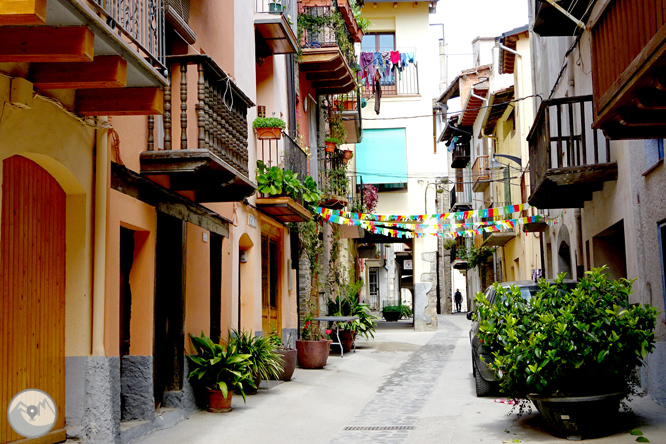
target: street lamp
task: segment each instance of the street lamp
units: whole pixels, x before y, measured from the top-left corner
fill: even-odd
[[[510,160],[518,164],[521,169],[522,169],[522,165],[521,160],[520,158],[515,156],[502,154],[494,154],[492,159],[490,163],[489,169],[493,170],[501,169],[505,167],[507,167],[496,160],[497,157],[505,158]]]

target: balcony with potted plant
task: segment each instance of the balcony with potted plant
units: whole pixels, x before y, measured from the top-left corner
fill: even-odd
[[[253,122],[253,126],[257,139],[262,140],[279,140],[282,136],[282,132],[286,127],[286,123],[281,118],[273,117],[257,117]]]
[[[301,46],[300,70],[305,73],[306,79],[312,83],[317,95],[347,93],[356,89],[356,81],[353,68],[357,64],[354,49],[354,39],[342,13],[333,5],[331,0],[300,0],[298,4],[298,36]]]
[[[272,55],[281,54],[292,54],[298,52],[298,43],[296,35],[296,29],[289,17],[295,17],[296,11],[294,0],[255,0],[254,26],[258,37],[255,42],[255,50],[257,58],[265,58]]]
[[[255,105],[214,61],[209,55],[194,55],[169,56],[167,62],[172,84],[179,84],[179,96],[173,95],[171,85],[166,86],[164,92],[164,116],[161,131],[156,131],[156,120],[149,115],[147,151],[140,153],[141,175],[168,176],[171,190],[193,192],[195,202],[227,202],[240,201],[254,193],[257,186],[249,179],[248,160],[248,136],[247,109]],[[197,128],[197,139],[193,142],[189,137],[188,127]],[[172,119],[172,109],[180,109],[180,119]],[[192,95],[196,97],[196,101],[191,100]],[[193,70],[197,75],[191,76]]]

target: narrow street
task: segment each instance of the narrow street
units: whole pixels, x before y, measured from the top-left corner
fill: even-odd
[[[333,353],[324,370],[307,370],[297,369],[292,380],[248,397],[246,406],[239,395],[233,398],[233,411],[227,414],[196,413],[174,427],[159,431],[138,443],[146,444],[185,443],[428,443],[501,443],[505,442],[550,443],[565,442],[543,430],[540,416],[535,413],[518,418],[515,414],[507,417],[510,407],[498,397],[477,398],[474,394],[468,335],[469,321],[461,314],[439,316],[439,330],[435,333],[416,333],[403,321],[397,324],[381,323],[373,341],[359,341],[357,351],[342,358]],[[618,430],[613,436],[588,441],[610,444],[631,443],[636,439],[627,432],[638,427],[652,443],[666,443],[666,411],[647,398],[638,398],[631,403],[634,414],[621,413],[617,421],[608,424]]]

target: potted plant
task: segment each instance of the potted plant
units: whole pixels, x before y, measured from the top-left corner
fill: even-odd
[[[279,13],[282,11],[282,7],[281,0],[270,0],[269,7],[269,12],[272,13]]]
[[[353,156],[353,151],[349,150],[344,150],[343,153],[343,162],[346,164]]]
[[[629,303],[632,282],[625,279],[611,280],[605,274],[606,266],[587,272],[573,290],[568,290],[562,274],[551,284],[542,279],[539,283],[540,291],[529,300],[524,299],[516,287],[504,289],[497,284],[495,302],[491,305],[481,292],[475,297],[480,321],[479,337],[494,359],[487,365],[496,372],[501,391],[507,396],[516,400],[522,411],[531,400],[549,424],[554,434],[567,437],[595,436],[603,433],[608,423],[617,412],[621,400],[633,393],[638,382],[636,369],[643,364],[643,359],[654,349],[654,330],[656,322],[656,311],[652,306]]]
[[[255,393],[261,380],[277,379],[281,374],[283,370],[283,366],[281,356],[277,353],[277,349],[269,336],[262,337],[253,335],[252,332],[248,332],[244,330],[240,331],[232,329],[229,334],[229,344],[235,345],[239,353],[251,355],[249,356],[250,367],[255,385],[255,390],[248,393]]]
[[[331,137],[327,137],[325,140],[326,148],[326,152],[331,153],[333,153],[340,142],[337,138]]]
[[[372,314],[368,305],[360,302],[358,294],[363,285],[363,280],[356,280],[349,283],[343,283],[340,287],[340,291],[344,296],[337,295],[334,299],[329,298],[327,305],[327,310],[330,316],[357,316],[359,319],[349,322],[339,324],[339,333],[341,342],[345,353],[351,350],[352,345],[357,335],[367,338],[374,337],[374,332],[376,328],[377,318]]]
[[[395,322],[400,319],[402,314],[402,310],[400,305],[387,305],[382,309],[382,314],[385,320],[391,322]]]
[[[253,122],[253,127],[258,139],[262,140],[273,139],[280,139],[282,135],[282,130],[286,128],[286,123],[282,119],[275,117],[257,117]]]
[[[288,338],[286,343],[283,343],[282,340],[275,330],[270,335],[271,341],[276,348],[276,352],[280,357],[283,368],[279,375],[275,379],[287,381],[291,380],[297,363],[297,350],[291,346],[291,334]]]
[[[246,402],[245,390],[248,387],[255,387],[251,369],[250,355],[241,353],[234,344],[221,345],[215,343],[202,332],[200,337],[189,334],[198,355],[187,355],[191,370],[188,376],[199,382],[208,390],[209,398],[209,404],[208,411],[216,413],[229,412],[234,391],[238,391]]]
[[[314,369],[323,368],[326,364],[329,353],[329,341],[325,339],[320,329],[318,321],[315,321],[312,312],[313,308],[311,304],[304,319],[304,325],[301,331],[301,339],[296,341],[297,356],[299,364],[302,368],[309,369]]]

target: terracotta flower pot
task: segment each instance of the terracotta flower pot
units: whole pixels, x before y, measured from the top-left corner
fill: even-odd
[[[229,390],[226,399],[223,395],[222,391],[214,390],[208,390],[209,396],[209,404],[208,411],[215,413],[223,413],[231,411],[231,403],[233,394],[233,390]]]
[[[290,380],[294,373],[297,360],[297,350],[293,349],[280,349],[276,352],[281,355],[282,355],[284,367],[283,371],[279,379],[286,381]]]
[[[329,340],[324,340],[312,341],[298,340],[296,343],[297,355],[299,364],[302,368],[311,369],[323,368],[326,364],[329,353]]]
[[[255,128],[257,138],[261,140],[281,139],[282,135],[282,129],[278,127],[269,128],[268,127],[264,128]]]
[[[332,153],[335,152],[336,146],[338,145],[334,142],[331,142],[327,141],[326,143],[325,141],[326,147],[326,152]]]

